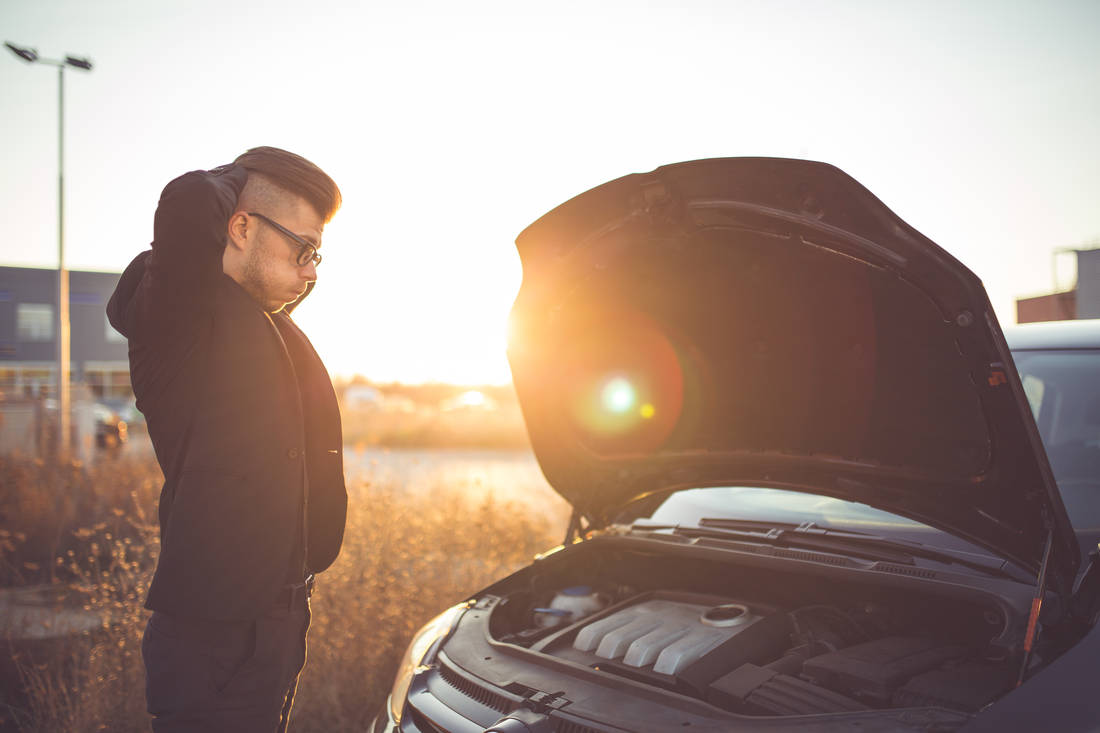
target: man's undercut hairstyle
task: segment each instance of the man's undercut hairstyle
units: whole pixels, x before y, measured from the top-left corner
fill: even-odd
[[[234,163],[243,167],[251,174],[258,174],[279,188],[305,199],[327,223],[341,206],[342,196],[337,184],[321,169],[309,160],[288,151],[268,146],[264,146],[251,149],[239,156]]]

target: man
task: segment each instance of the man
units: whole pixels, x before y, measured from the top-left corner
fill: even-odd
[[[166,185],[155,213],[152,249],[137,256],[123,274],[107,308],[111,324],[128,338],[132,384],[165,479],[159,506],[161,553],[145,606],[153,611],[143,641],[148,703],[155,731],[285,731],[305,649],[313,576],[333,563],[342,542],[346,511],[340,418],[329,375],[310,343],[288,315],[315,285],[323,228],[342,202],[339,189],[327,174],[306,159],[278,148],[250,149],[229,166],[185,174]]]

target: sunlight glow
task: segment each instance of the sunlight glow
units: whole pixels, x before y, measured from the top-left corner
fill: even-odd
[[[837,165],[981,277],[1002,324],[1015,320],[1015,297],[1050,292],[1052,248],[1089,248],[1100,233],[1095,204],[1100,190],[1099,3],[1071,0],[1052,12],[1046,3],[956,3],[932,13],[921,3],[659,3],[628,13],[623,3],[477,3],[363,3],[323,0],[305,14],[298,3],[272,0],[257,14],[253,3],[12,0],[0,5],[7,40],[39,47],[47,57],[71,51],[95,60],[92,74],[74,74],[66,86],[65,255],[69,268],[120,271],[149,243],[158,192],[181,172],[225,163],[253,145],[273,144],[304,155],[330,173],[343,190],[344,206],[325,230],[319,286],[295,316],[333,376],[364,375],[377,382],[508,384],[503,325],[522,278],[515,236],[551,208],[606,180],[689,159],[746,155],[821,160]],[[57,86],[46,74],[7,55],[0,67],[4,127],[0,197],[9,212],[0,259],[6,264],[54,268],[57,263]],[[249,78],[251,113],[209,114],[237,92],[240,78]],[[682,406],[654,392],[655,415],[646,425],[675,420]],[[813,122],[789,113],[792,79],[806,79],[798,100],[816,111]],[[314,110],[287,114],[287,89],[307,89]],[[290,52],[304,38],[317,39],[325,54],[308,62]],[[180,53],[183,37],[204,48],[234,49],[229,55]],[[732,94],[722,94],[730,69],[752,68]],[[903,28],[884,53],[865,39],[880,37],[884,29]],[[636,60],[650,57],[653,48],[663,48],[662,61],[637,74]],[[589,407],[610,416],[599,398],[604,382],[592,382]],[[632,418],[651,397],[638,380]],[[968,125],[955,124],[959,100],[965,100]],[[777,37],[799,53],[775,54]]]
[[[458,257],[430,268],[405,259],[402,252],[375,255],[385,263],[368,266],[359,258],[363,253],[347,244],[371,239],[369,228],[349,211],[340,213],[326,229],[326,244],[333,260],[342,266],[321,274],[316,292],[295,312],[295,320],[302,325],[333,375],[349,376],[359,373],[377,382],[398,381],[409,383],[440,382],[469,385],[510,383],[511,375],[506,356],[507,315],[519,287],[521,268],[514,246],[500,245],[500,256],[493,260],[469,260]],[[385,293],[391,305],[386,308],[365,306],[361,300]],[[458,250],[473,248],[464,244]]]
[[[486,397],[482,392],[475,390],[471,390],[465,392],[458,396],[457,400],[458,404],[468,407],[482,406],[486,404]]]
[[[498,409],[497,402],[480,391],[476,390],[469,390],[444,401],[440,404],[440,410],[445,412],[450,411],[490,411]]]
[[[601,397],[604,407],[611,412],[624,413],[632,407],[636,399],[634,387],[625,378],[617,377],[608,381],[601,393]]]

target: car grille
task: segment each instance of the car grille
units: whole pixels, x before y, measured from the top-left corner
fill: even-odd
[[[895,565],[881,562],[875,565],[873,569],[880,572],[885,572],[916,577],[933,579],[938,576],[934,571]]]
[[[510,711],[516,707],[516,703],[503,696],[483,688],[462,676],[445,664],[440,664],[439,668],[441,678],[448,684],[463,694],[481,704],[502,713]]]
[[[410,713],[412,721],[417,731],[424,733],[449,733],[438,727],[427,718],[414,708],[410,708]]]
[[[485,706],[502,713],[510,712],[518,706],[517,702],[480,686],[464,677],[445,663],[439,663],[440,677],[449,685],[462,694]],[[555,733],[604,733],[603,730],[570,721],[552,718]],[[416,712],[415,716],[417,727],[426,731],[440,731],[433,725],[425,718]]]

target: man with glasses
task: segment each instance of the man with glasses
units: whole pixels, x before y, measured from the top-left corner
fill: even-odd
[[[143,641],[148,703],[154,731],[285,731],[305,651],[313,577],[334,562],[342,542],[346,512],[340,419],[332,383],[319,357],[289,314],[315,286],[324,226],[341,204],[341,194],[331,178],[310,161],[281,149],[264,147],[251,149],[228,166],[185,174],[166,185],[156,210],[152,248],[140,254],[125,271],[107,307],[112,325],[128,337],[132,384],[165,478],[159,505],[161,552],[145,604],[152,612]]]

